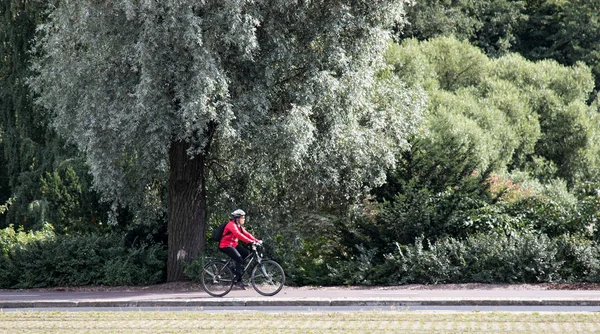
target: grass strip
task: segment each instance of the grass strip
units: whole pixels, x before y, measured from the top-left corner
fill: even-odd
[[[393,332],[414,333],[562,333],[566,330],[571,333],[600,333],[600,315],[595,313],[512,313],[490,312],[448,313],[425,313],[401,311],[346,313],[256,313],[215,314],[200,311],[188,312],[152,312],[134,311],[112,312],[74,312],[0,311],[0,333],[30,333],[34,332],[55,333],[186,333],[194,332],[211,333],[237,333],[246,331],[298,333],[385,333]]]

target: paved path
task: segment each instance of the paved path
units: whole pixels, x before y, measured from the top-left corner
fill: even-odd
[[[28,290],[0,291],[0,309],[13,308],[64,307],[189,307],[212,306],[393,306],[474,305],[485,306],[600,306],[600,290],[571,290],[517,289],[509,287],[499,288],[463,288],[459,289],[395,287],[389,288],[354,288],[350,287],[340,288],[299,288],[285,287],[278,295],[271,297],[261,296],[250,287],[246,290],[234,290],[224,297],[214,298],[202,291],[126,291],[82,292],[60,291],[42,291]]]

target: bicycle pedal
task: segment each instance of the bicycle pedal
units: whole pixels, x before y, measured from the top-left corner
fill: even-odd
[[[240,281],[234,284],[239,287],[240,287],[240,288],[245,290],[246,288],[247,286],[248,288],[248,284],[242,281]]]

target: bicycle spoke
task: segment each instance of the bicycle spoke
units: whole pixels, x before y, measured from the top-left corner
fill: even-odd
[[[252,284],[255,290],[262,295],[271,296],[277,294],[282,288],[285,282],[285,275],[281,266],[274,261],[270,260],[266,260],[254,267],[251,277]]]
[[[201,277],[202,281],[202,286],[205,291],[211,295],[218,297],[223,296],[231,290],[233,282],[233,272],[224,262],[210,262],[204,266]]]
[[[204,268],[204,272],[209,278],[210,276],[211,281],[214,281],[219,276],[215,273],[217,272],[214,267],[214,266],[209,267],[211,268]]]

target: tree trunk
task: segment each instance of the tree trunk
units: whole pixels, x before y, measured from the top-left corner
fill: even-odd
[[[183,272],[184,264],[198,257],[205,248],[205,224],[207,216],[206,211],[206,193],[204,155],[199,155],[192,159],[187,153],[188,144],[178,141],[171,144],[169,155],[168,216],[168,249],[167,280],[171,282],[185,279]]]

